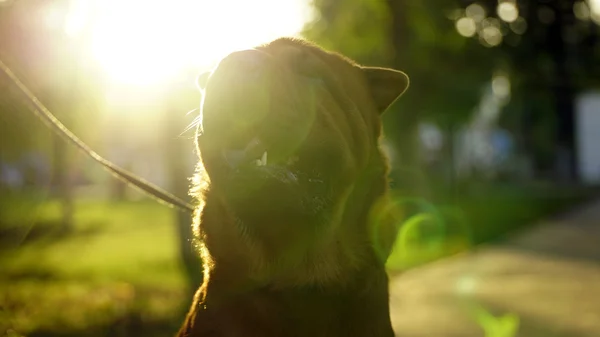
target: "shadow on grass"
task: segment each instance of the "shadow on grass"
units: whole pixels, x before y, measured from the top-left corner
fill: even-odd
[[[93,223],[84,228],[70,229],[66,231],[59,220],[39,220],[27,226],[2,223],[0,223],[0,250],[8,250],[17,248],[30,243],[45,241],[55,243],[65,238],[82,237],[91,237],[102,231],[104,223],[100,222]]]
[[[30,278],[17,285],[3,284],[7,287],[7,293],[0,297],[0,336],[56,337],[85,336],[97,337],[174,336],[185,316],[190,303],[172,303],[172,298],[180,295],[154,289],[144,289],[121,283],[116,283],[101,285],[92,285],[70,281],[47,281]],[[7,331],[14,331],[10,335]]]
[[[57,330],[38,330],[30,332],[27,336],[30,337],[78,337],[82,336],[93,337],[136,337],[140,336],[151,337],[159,337],[174,336],[179,328],[179,323],[172,320],[143,320],[139,315],[133,314],[121,317],[107,325],[93,326],[88,326],[83,329],[67,331],[63,329]]]
[[[177,257],[176,238],[172,229],[171,210],[165,207],[157,207],[154,202],[112,204],[94,200],[80,202],[75,209],[73,229],[66,231],[61,230],[60,209],[52,200],[38,205],[26,200],[22,203],[10,203],[9,208],[0,203],[0,336],[118,336],[174,336],[189,306],[185,283],[181,280]]]
[[[48,268],[38,267],[37,268],[17,269],[7,271],[3,271],[0,275],[0,281],[7,282],[14,282],[30,280],[43,281],[43,282],[47,281],[58,280],[59,276],[52,270]]]

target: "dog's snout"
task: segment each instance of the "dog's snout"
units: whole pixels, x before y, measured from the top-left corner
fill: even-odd
[[[228,67],[241,71],[246,74],[258,73],[262,73],[268,63],[268,55],[261,51],[254,49],[250,49],[246,50],[243,50],[232,53],[222,60],[221,64]]]
[[[205,132],[210,133],[212,129],[222,140],[226,139],[230,142],[248,142],[250,137],[256,136],[253,133],[271,111],[271,89],[273,77],[269,65],[269,55],[259,50],[249,49],[231,53],[220,62],[207,83],[206,92],[209,93],[203,103],[203,125]]]
[[[221,61],[211,77],[212,87],[220,87],[220,90],[236,93],[252,92],[268,85],[269,75],[269,55],[261,51],[254,49],[249,49],[231,53]]]

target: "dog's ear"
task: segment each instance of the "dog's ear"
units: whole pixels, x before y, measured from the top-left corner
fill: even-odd
[[[372,96],[379,112],[382,113],[386,111],[389,106],[405,92],[409,85],[409,77],[404,72],[388,68],[368,67],[361,67],[364,73]]]
[[[205,90],[209,78],[211,74],[211,72],[204,72],[197,77],[196,81],[196,85],[200,91],[204,91],[204,88]]]

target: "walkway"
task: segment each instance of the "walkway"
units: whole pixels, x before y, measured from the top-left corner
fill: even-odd
[[[390,284],[392,320],[397,337],[600,337],[600,199],[564,216],[542,222],[539,226],[516,235],[505,243],[484,246],[469,254],[457,256],[413,270],[392,279]]]

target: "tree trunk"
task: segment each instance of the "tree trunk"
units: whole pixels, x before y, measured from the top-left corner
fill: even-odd
[[[577,182],[577,155],[575,137],[575,98],[576,92],[574,86],[572,73],[573,69],[574,46],[566,42],[564,36],[565,30],[574,24],[575,18],[571,7],[566,8],[561,1],[553,1],[551,5],[556,15],[555,20],[550,24],[547,37],[552,57],[556,66],[554,80],[552,86],[555,102],[555,109],[558,119],[556,134],[557,136],[555,158],[555,173],[559,179],[565,182]]]
[[[426,186],[426,179],[421,168],[420,147],[418,128],[420,119],[416,110],[409,113],[403,112],[395,113],[392,118],[395,122],[394,146],[397,153],[399,167],[394,168],[398,173],[396,179],[398,188],[408,193],[422,197],[427,195]],[[410,51],[408,19],[408,1],[388,0],[387,3],[390,10],[391,20],[391,35],[390,35],[394,57],[393,62],[394,67],[407,72],[410,77]]]

